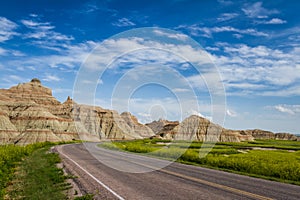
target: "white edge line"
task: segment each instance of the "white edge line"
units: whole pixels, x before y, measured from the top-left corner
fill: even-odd
[[[76,162],[68,156],[65,154],[61,152],[59,153],[61,154],[67,158],[71,161],[83,171],[96,181],[98,183],[110,192],[120,200],[125,200],[124,198],[119,195],[107,186],[102,182],[95,177],[85,169],[82,167]]]

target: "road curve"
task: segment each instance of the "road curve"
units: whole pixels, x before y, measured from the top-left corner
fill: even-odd
[[[95,199],[181,199],[267,199],[300,199],[300,186],[291,185],[244,176],[200,167],[181,164],[179,163],[168,163],[168,161],[161,160],[128,153],[113,151],[97,147],[97,143],[63,145],[55,147],[59,152],[68,171],[79,177],[78,182],[82,187],[89,192],[96,193]],[[163,165],[167,166],[162,169],[158,168]],[[89,151],[93,152],[92,156]]]

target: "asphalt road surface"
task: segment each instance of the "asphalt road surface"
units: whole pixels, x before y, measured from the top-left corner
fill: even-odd
[[[300,200],[300,186],[275,182],[214,170],[205,168],[177,163],[172,163],[168,161],[137,155],[136,154],[113,151],[97,147],[97,143],[87,143],[83,144],[76,144],[57,146],[56,148],[63,160],[65,166],[69,172],[78,177],[77,183],[84,191],[96,194],[94,199],[136,199],[140,200],[153,199],[157,200],[162,199],[206,199],[204,200],[212,199],[216,200],[221,199],[295,199]]]

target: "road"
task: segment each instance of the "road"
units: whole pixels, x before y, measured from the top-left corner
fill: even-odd
[[[249,177],[205,168],[177,163],[171,163],[168,161],[136,155],[136,154],[113,151],[97,147],[97,143],[87,143],[83,144],[76,144],[57,146],[56,149],[60,154],[64,164],[69,172],[78,177],[77,181],[82,189],[95,194],[95,199],[157,199],[206,199],[273,199],[300,199],[300,186],[281,183]],[[167,166],[161,169],[161,166]]]

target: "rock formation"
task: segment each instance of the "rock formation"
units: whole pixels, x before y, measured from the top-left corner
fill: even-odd
[[[299,141],[300,139],[300,138],[292,134],[288,133],[275,133],[275,139],[282,140],[288,140]]]
[[[275,133],[268,131],[258,129],[250,130],[233,130],[222,128],[221,126],[217,125],[202,117],[193,115],[184,120],[180,123],[176,121],[177,122],[172,122],[165,120],[161,120],[146,124],[146,126],[150,127],[156,135],[157,139],[158,138],[181,140],[187,140],[208,141],[231,142],[249,141],[253,141],[255,139],[268,139],[289,140],[300,141],[300,137],[287,133]]]
[[[177,121],[171,121],[160,119],[161,120],[150,122],[152,123],[144,124],[148,127],[158,136],[162,138],[169,139],[170,139],[174,138],[174,134],[177,133],[177,128],[179,124],[179,122]]]
[[[137,135],[139,135],[145,138],[148,138],[154,135],[153,130],[148,127],[138,122],[137,118],[134,116],[130,114],[132,113],[127,112],[123,112],[121,115],[121,116],[125,122],[126,122],[128,126],[134,130],[134,134]]]
[[[275,137],[274,133],[271,133],[273,132],[257,129],[253,129],[255,130],[248,130],[244,131],[247,132],[245,133],[251,135],[256,139],[275,139]]]
[[[244,132],[225,129],[218,125],[217,125],[202,117],[193,115],[180,122],[182,123],[176,122],[172,122],[164,120],[155,121],[146,125],[152,128],[158,137],[167,139],[184,140],[210,141],[231,142],[250,141],[254,140],[253,139],[252,135],[245,134]]]
[[[138,122],[137,118],[127,112],[120,114],[115,111],[92,106],[76,104],[69,96],[64,103],[61,103],[53,97],[51,89],[44,87],[38,79],[32,79],[32,82],[20,84],[9,89],[0,89],[0,144],[4,143],[25,144],[37,142],[50,141],[54,142],[76,140],[99,141],[103,139],[114,139],[118,140],[125,139],[136,139],[156,137],[165,139],[186,140],[211,141],[231,142],[250,141],[254,139],[270,139],[299,140],[299,137],[286,133],[274,133],[267,131],[257,129],[251,130],[230,130],[213,123],[202,117],[194,115],[187,118],[180,123],[177,121],[160,120],[144,125]]]
[[[0,89],[0,143],[6,143],[25,144],[37,142],[48,141],[54,142],[76,140],[81,139],[91,141],[98,141],[101,139],[134,139],[152,136],[154,134],[151,129],[137,122],[137,120],[131,120],[131,124],[122,117],[115,111],[108,110],[103,108],[76,104],[69,96],[64,103],[61,103],[53,97],[51,89],[44,87],[38,79],[32,79],[32,82],[20,84],[9,89]],[[132,115],[131,119],[135,119]]]

